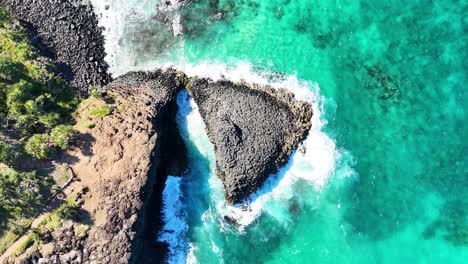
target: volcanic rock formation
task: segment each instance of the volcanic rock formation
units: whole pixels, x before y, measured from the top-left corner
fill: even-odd
[[[275,90],[269,87],[262,87],[223,81],[214,82],[207,79],[195,79],[190,86],[191,92],[203,118],[208,130],[208,135],[215,148],[216,155],[217,173],[224,185],[226,201],[230,204],[239,203],[252,194],[262,185],[269,175],[276,173],[281,166],[285,165],[291,153],[306,136],[311,126],[312,108],[307,102],[295,100],[293,95],[283,90]]]

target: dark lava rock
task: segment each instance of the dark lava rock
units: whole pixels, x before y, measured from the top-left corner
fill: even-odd
[[[312,108],[308,103],[295,100],[293,95],[283,90],[279,91],[268,87],[252,86],[224,81],[215,82],[205,79],[195,79],[190,86],[191,92],[207,127],[209,137],[215,148],[217,164],[217,173],[224,185],[226,202],[230,204],[239,203],[252,194],[262,185],[269,175],[276,173],[281,166],[285,165],[291,153],[306,136],[311,126]]]
[[[0,6],[6,7],[9,11],[16,15],[25,27],[31,41],[39,50],[41,55],[52,59],[55,67],[54,71],[80,91],[86,93],[89,86],[97,86],[107,84],[111,79],[107,72],[108,66],[105,60],[104,39],[101,28],[98,27],[98,20],[90,4],[84,4],[85,1],[76,0],[0,0]]]

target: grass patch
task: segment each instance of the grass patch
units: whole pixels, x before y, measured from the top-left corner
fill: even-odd
[[[89,117],[103,117],[107,116],[110,112],[110,107],[107,105],[103,105],[90,111],[89,115],[91,116]]]
[[[88,225],[82,224],[78,226],[75,229],[75,236],[81,238],[85,236],[90,229],[90,226]]]
[[[77,194],[81,191],[79,190],[68,196],[59,207],[54,210],[50,213],[48,215],[41,223],[38,229],[41,230],[45,228],[51,231],[55,230],[60,227],[63,221],[73,219],[78,213],[79,205],[77,201]]]
[[[0,254],[1,254],[8,249],[8,247],[14,243],[19,237],[19,235],[15,232],[13,231],[15,230],[14,227],[8,227],[8,230],[4,233],[0,239]]]
[[[111,103],[106,103],[106,99],[111,97],[100,98],[94,97],[89,97],[89,98],[81,102],[77,110],[74,114],[75,118],[77,121],[75,128],[76,129],[83,133],[85,133],[87,129],[91,129],[96,127],[96,118],[102,118],[109,115],[113,112],[118,110],[118,104],[115,104],[115,101]]]
[[[28,235],[26,239],[17,249],[14,253],[14,256],[19,256],[25,252],[28,248],[40,242],[40,236],[38,233],[34,232],[29,235]]]

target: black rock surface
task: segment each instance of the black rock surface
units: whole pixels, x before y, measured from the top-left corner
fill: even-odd
[[[30,39],[43,56],[51,58],[55,66],[55,72],[77,89],[82,92],[86,93],[89,86],[93,86],[104,85],[110,81],[110,77],[107,73],[108,66],[104,59],[105,55],[104,44],[104,38],[102,34],[102,29],[98,27],[98,20],[90,4],[84,4],[84,1],[76,0],[0,0],[0,6],[4,7],[17,16],[22,23],[26,28],[29,35]]]
[[[291,153],[306,136],[311,126],[312,108],[308,103],[295,100],[293,95],[283,90],[279,91],[268,87],[253,86],[245,84],[238,84],[228,81],[221,81],[215,82],[205,79],[195,79],[190,86],[191,93],[198,106],[202,117],[207,127],[209,137],[215,148],[218,177],[222,180],[225,190],[225,196],[227,203],[232,204],[240,203],[256,191],[265,181],[269,175],[276,173],[281,166],[285,165]]]

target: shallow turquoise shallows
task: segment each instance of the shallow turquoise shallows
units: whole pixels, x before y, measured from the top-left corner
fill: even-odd
[[[177,65],[223,64],[241,71],[239,64],[249,63],[251,72],[273,83],[295,76],[309,87],[315,98],[323,126],[319,129],[333,144],[333,148],[324,147],[323,157],[333,156],[332,166],[318,185],[316,174],[318,170],[295,158],[292,167],[308,177],[285,176],[281,173],[262,192],[256,200],[262,200],[262,213],[243,216],[252,220],[242,227],[229,225],[222,216],[231,209],[222,206],[222,188],[214,173],[215,163],[213,150],[195,106],[186,93],[179,94],[179,127],[189,148],[190,172],[183,180],[178,181],[185,214],[178,214],[178,221],[187,221],[188,230],[176,233],[181,236],[170,259],[172,262],[223,263],[468,263],[468,127],[467,123],[468,23],[468,2],[464,1],[304,0],[208,0],[196,1],[168,15],[171,19],[180,19],[184,29],[183,35],[174,36],[172,24],[164,26],[155,15],[154,1],[126,1],[134,8],[133,12],[145,13],[145,19],[127,18],[117,51],[112,51],[115,61],[131,61],[135,69],[171,62]],[[113,65],[115,72],[124,70]],[[217,68],[206,66],[206,72]],[[322,145],[315,144],[319,152]]]

